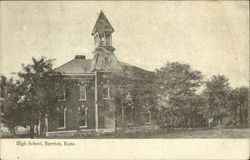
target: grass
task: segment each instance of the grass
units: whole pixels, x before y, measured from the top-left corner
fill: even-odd
[[[93,134],[83,135],[65,136],[51,137],[47,137],[45,138],[54,139],[193,139],[206,139],[231,138],[238,138],[240,139],[245,138],[249,138],[250,132],[250,128],[242,129],[244,128],[198,128],[196,129],[187,129],[171,130],[171,131],[164,129],[153,130],[143,131],[136,131],[128,133],[123,132],[111,133]],[[13,137],[1,137],[4,138],[15,138]],[[18,137],[21,138],[29,138],[27,137]],[[34,137],[37,138],[44,138],[42,137]]]
[[[177,130],[167,131],[163,129],[161,129],[154,131],[139,131],[131,133],[126,133],[122,132],[116,133],[105,133],[98,135],[79,136],[65,137],[52,137],[50,138],[69,139],[163,139],[193,139],[203,139],[230,138],[249,138],[250,133],[250,129],[249,128],[245,129],[235,129],[215,128],[211,129],[207,128],[202,128],[204,129],[193,129]]]

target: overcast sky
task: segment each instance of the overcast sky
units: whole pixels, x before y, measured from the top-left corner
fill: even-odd
[[[224,74],[229,78],[232,86],[237,87],[243,85],[248,85],[249,78],[249,5],[247,1],[243,2],[227,1],[220,2],[216,1],[184,2],[186,1],[154,2],[144,2],[140,1],[136,2],[82,2],[78,1],[68,2],[31,1],[25,2],[1,2],[1,72],[9,77],[9,73],[21,70],[21,63],[31,63],[31,56],[38,57],[44,56],[56,59],[55,67],[59,66],[74,58],[75,54],[83,54],[92,59],[92,52],[94,48],[93,39],[91,32],[99,13],[102,9],[115,30],[113,37],[113,45],[116,49],[115,53],[120,61],[126,62],[152,71],[162,66],[168,61],[178,61],[190,64],[194,69],[202,71],[206,78],[219,74]]]

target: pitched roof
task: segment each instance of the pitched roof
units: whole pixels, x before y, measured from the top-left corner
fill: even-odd
[[[55,70],[62,73],[63,74],[76,74],[91,73],[90,68],[92,60],[93,59],[74,59],[57,68]]]
[[[76,74],[74,75],[81,74],[86,74],[93,73],[93,71],[91,68],[91,64],[93,64],[93,59],[74,59],[70,61],[55,69],[57,71],[63,74]],[[153,72],[145,70],[141,68],[119,61],[118,62],[119,64],[122,68],[125,75],[132,79],[145,79],[143,80],[151,79],[153,75]]]
[[[112,32],[110,33],[114,32],[114,30],[107,18],[104,14],[103,11],[101,11],[98,17],[92,32],[91,34],[94,35],[97,31],[99,34],[103,34],[105,32]]]
[[[92,59],[74,59],[70,61],[55,69],[57,71],[63,74],[85,74],[92,73],[91,69]],[[135,66],[119,61],[119,63],[123,69],[123,70],[128,77],[136,79],[147,79],[150,75],[151,77],[153,73],[151,72]]]
[[[141,68],[122,62],[118,62],[120,63],[122,67],[124,72],[125,72],[126,76],[127,76],[132,79],[136,79],[151,80],[153,76],[153,72],[145,70]]]

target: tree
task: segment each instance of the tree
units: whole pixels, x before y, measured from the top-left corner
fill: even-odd
[[[19,106],[19,101],[22,90],[18,87],[18,83],[15,83],[13,79],[9,79],[9,81],[6,77],[2,76],[1,77],[1,97],[5,98],[4,99],[3,103],[5,110],[4,108],[4,112],[3,119],[1,119],[4,124],[7,125],[11,133],[15,136],[15,127],[19,125],[21,125],[21,117],[22,119],[21,113],[22,115],[20,104]]]
[[[224,75],[218,75],[216,76],[212,76],[211,80],[207,81],[206,83],[206,87],[203,94],[207,97],[209,108],[207,115],[208,114],[217,121],[220,122],[224,119],[223,118],[227,117],[229,113],[228,100],[229,94],[231,90],[228,80]]]
[[[10,103],[10,108],[16,107],[17,112],[21,112],[20,115],[19,120],[23,126],[30,126],[30,136],[33,137],[34,135],[34,126],[39,124],[39,120],[43,124],[45,119],[48,114],[53,117],[56,113],[56,105],[57,101],[60,96],[62,85],[63,83],[61,74],[53,70],[52,66],[54,60],[49,59],[48,61],[45,57],[38,59],[32,58],[32,64],[22,65],[22,71],[17,73],[18,77],[18,85],[13,87],[13,88],[10,92],[12,99],[8,99],[8,103]],[[11,114],[11,109],[9,111],[5,117],[7,121],[11,121],[14,118]],[[45,128],[41,128],[42,134]],[[22,92],[14,92],[17,90]]]
[[[170,107],[178,107],[187,105],[188,101],[185,101],[187,97],[195,95],[195,93],[197,90],[202,84],[203,75],[200,71],[194,70],[187,64],[183,64],[178,62],[174,62],[172,63],[168,62],[166,65],[161,68],[156,70],[156,80],[155,84],[157,88],[159,95],[161,106],[166,107],[167,107],[168,104]]]
[[[243,127],[248,127],[248,112],[249,112],[248,110],[249,106],[248,104],[249,90],[247,87],[241,87],[236,89],[239,90],[239,102],[240,106],[239,104],[240,108],[239,106],[240,110],[239,108],[240,111],[239,112],[240,126]]]
[[[155,75],[156,73],[155,85],[154,83],[156,89],[158,93],[158,104],[160,108],[161,112],[160,121],[162,123],[167,123],[172,126],[178,125],[182,121],[187,121],[189,113],[188,112],[194,103],[195,98],[197,89],[202,85],[203,76],[201,72],[196,70],[193,70],[190,65],[177,62],[173,62],[171,63],[169,62],[161,68],[156,70]]]
[[[246,87],[242,87],[238,88],[233,89],[235,90],[230,91],[228,99],[229,108],[230,116],[231,120],[228,125],[238,126],[242,127],[246,127],[248,126],[248,122],[247,119],[249,118],[248,115],[248,99],[249,89]]]

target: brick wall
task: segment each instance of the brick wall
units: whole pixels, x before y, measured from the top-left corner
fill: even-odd
[[[94,78],[90,80],[85,80],[87,84],[86,89],[86,101],[79,101],[79,94],[80,90],[78,85],[73,84],[69,83],[66,88],[66,100],[59,102],[58,106],[63,106],[67,108],[66,113],[66,129],[58,129],[58,121],[57,117],[49,117],[49,132],[54,131],[76,130],[79,129],[79,124],[80,116],[78,108],[83,105],[88,108],[88,117],[87,121],[88,125],[85,129],[95,129],[95,82]],[[122,103],[118,106],[115,105],[110,97],[109,99],[103,99],[103,85],[108,78],[102,74],[104,73],[98,73],[97,77],[98,87],[98,116],[99,122],[98,120],[99,129],[103,129],[119,127],[124,127],[128,126],[128,120],[126,115],[126,111],[124,111],[123,120],[123,125],[122,122],[122,115],[115,112],[119,109],[121,113],[121,107]],[[143,108],[139,104],[135,104],[136,116],[132,125],[133,126],[140,126],[145,125],[145,114]],[[112,97],[112,92],[110,89],[110,93]],[[82,82],[84,78],[81,80]]]
[[[67,108],[66,113],[66,128],[64,129],[58,129],[58,121],[57,117],[49,117],[49,131],[69,130],[77,130],[79,127],[79,122],[80,116],[78,108],[82,106],[83,105],[88,108],[88,113],[87,120],[88,126],[87,124],[87,129],[91,129],[95,128],[95,112],[94,93],[94,80],[92,80],[87,83],[86,90],[86,101],[79,101],[79,86],[69,83],[67,86],[66,92],[67,92],[66,96],[66,100],[64,101],[59,102],[58,106],[63,106]]]

